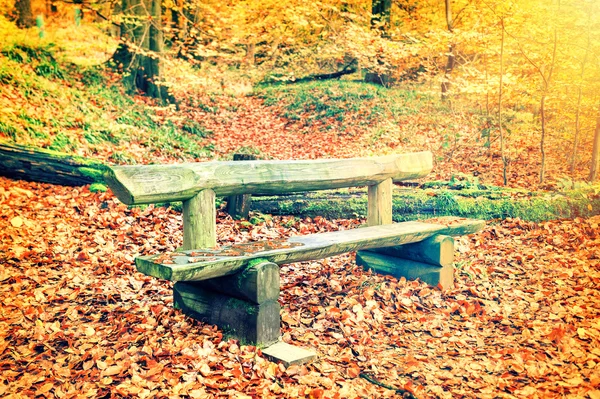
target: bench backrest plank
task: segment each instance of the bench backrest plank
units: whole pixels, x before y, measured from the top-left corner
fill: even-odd
[[[310,160],[288,161],[223,161],[169,165],[141,165],[112,167],[105,177],[112,190],[119,199],[126,204],[144,204],[174,201],[184,201],[193,197],[202,190],[211,189],[218,195],[259,194],[279,194],[293,192],[321,190],[377,184],[389,178],[398,181],[425,177],[432,170],[432,155],[429,151],[367,158]]]

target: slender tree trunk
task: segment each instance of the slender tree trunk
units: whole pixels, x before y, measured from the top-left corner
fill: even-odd
[[[587,37],[587,44],[585,52],[584,58],[581,64],[580,75],[580,80],[578,84],[578,97],[576,109],[575,128],[575,132],[574,136],[572,153],[571,157],[570,170],[571,174],[573,174],[575,170],[575,166],[577,159],[577,149],[579,144],[580,128],[580,119],[582,96],[582,86],[584,78],[585,67],[588,59],[591,44],[589,27],[588,26]],[[591,16],[591,10],[588,16],[588,24],[590,24]]]
[[[543,184],[545,177],[545,149],[546,127],[546,119],[545,108],[546,92],[544,92],[541,97],[540,104],[541,131],[540,147],[541,159],[541,163],[539,177],[539,182]]]
[[[545,179],[545,156],[546,126],[546,113],[545,104],[548,92],[549,92],[552,77],[555,65],[558,40],[558,32],[556,27],[554,33],[554,43],[551,63],[547,78],[544,78],[544,90],[540,102],[541,131],[540,147],[541,153],[541,162],[539,178],[539,182],[543,183]]]
[[[35,23],[32,13],[30,0],[16,0],[15,4],[15,8],[17,16],[16,24],[20,28],[29,28],[33,27]]]
[[[450,43],[449,45],[447,62],[445,67],[444,74],[444,79],[441,86],[441,90],[442,100],[446,100],[451,86],[450,80],[450,76],[455,66],[455,48],[454,43]],[[452,12],[451,4],[451,0],[445,0],[445,10],[447,26],[448,31],[451,33],[453,32],[453,28],[454,22]]]
[[[598,113],[596,121],[596,126],[595,130],[593,146],[592,155],[592,162],[590,170],[589,179],[590,182],[594,182],[598,180],[598,176],[600,167],[599,162],[600,164],[600,103],[598,109]]]
[[[503,164],[503,182],[506,187],[507,184],[507,171],[508,161],[505,153],[505,149],[504,134],[502,120],[502,106],[503,84],[503,72],[504,50],[505,37],[504,34],[504,21],[505,20],[501,19],[501,28],[502,34],[501,38],[500,61],[499,93],[498,98],[498,121],[500,140],[500,146],[501,156]]]

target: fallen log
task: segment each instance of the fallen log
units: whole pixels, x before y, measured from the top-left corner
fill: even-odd
[[[419,219],[421,217],[450,216],[450,215],[488,220],[520,217],[524,220],[535,221],[544,221],[562,218],[589,217],[600,213],[600,196],[592,189],[588,192],[576,191],[561,193],[535,192],[527,192],[523,190],[487,190],[407,189],[396,187],[393,193],[393,220],[397,222]],[[331,219],[365,217],[367,210],[367,190],[348,190],[323,191],[316,193],[310,193],[269,196],[253,196],[251,210],[262,214],[281,215],[292,215],[302,217],[324,216]]]
[[[331,73],[319,74],[309,76],[290,81],[287,83],[293,84],[300,83],[304,83],[308,82],[325,80],[334,79],[338,78],[342,76],[355,73],[357,69],[353,67],[345,68],[339,71]]]
[[[103,181],[103,173],[109,168],[99,161],[30,146],[21,145],[5,141],[0,141],[0,175],[16,179],[72,186],[79,186]]]

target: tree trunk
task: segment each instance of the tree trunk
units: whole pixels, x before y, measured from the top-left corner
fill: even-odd
[[[78,186],[103,181],[103,172],[109,168],[97,161],[43,149],[15,144],[8,142],[0,142],[0,174],[11,178],[55,184],[73,186]]]
[[[391,0],[372,0],[371,30],[378,31],[382,37],[386,37],[390,26],[391,15],[390,13],[392,2]],[[389,75],[376,72],[367,72],[365,75],[365,82],[378,84],[383,86],[387,86],[392,83]],[[381,65],[384,63],[380,58],[377,62]]]
[[[159,99],[165,102],[173,102],[173,98],[168,93],[167,89],[157,82],[161,75],[160,56],[162,52],[163,38],[161,27],[161,7],[160,0],[122,0],[123,11],[128,17],[121,25],[121,41],[112,59],[124,73],[123,82],[129,93],[139,90],[151,97]]]
[[[552,57],[547,79],[545,78],[542,71],[542,76],[544,80],[544,90],[541,97],[540,106],[541,128],[540,150],[541,156],[541,164],[540,169],[539,182],[543,183],[545,179],[545,153],[546,129],[546,115],[545,102],[549,91],[555,65],[558,40],[558,32],[555,27],[554,34],[554,40]]]
[[[524,190],[517,201],[511,191],[483,190],[464,195],[459,190],[448,190],[433,191],[415,190],[395,190],[392,197],[393,221],[412,220],[427,217],[432,217],[449,215],[484,219],[488,220],[497,218],[518,217],[528,220],[550,220],[558,218],[567,218],[591,216],[600,207],[600,198],[583,196],[573,197],[568,195],[555,197],[550,201],[545,198],[544,192],[532,193],[528,198]],[[305,217],[326,217],[330,219],[367,217],[367,193],[361,192],[323,191],[298,194],[271,196],[253,196],[251,210],[266,214]],[[600,149],[600,136],[597,144]],[[600,153],[597,160],[600,164]]]
[[[35,23],[32,13],[30,0],[16,0],[15,5],[15,9],[17,16],[16,24],[20,28],[29,28],[33,27]]]
[[[505,39],[504,32],[504,21],[505,20],[501,19],[502,36],[501,37],[500,64],[499,90],[498,103],[498,119],[500,140],[501,152],[501,156],[503,163],[503,182],[506,187],[507,184],[507,171],[508,161],[505,153],[505,149],[504,134],[502,122],[502,106],[503,84],[503,79],[504,47]]]
[[[379,29],[384,36],[386,35],[389,29],[390,25],[391,15],[390,13],[392,2],[391,0],[372,0],[372,10],[371,25],[373,29]]]
[[[599,106],[597,119],[596,120],[596,125],[593,145],[592,156],[592,162],[590,170],[589,181],[594,182],[598,180],[600,156],[600,106]]]
[[[444,74],[444,79],[441,86],[441,92],[442,100],[446,100],[448,96],[448,92],[450,89],[451,84],[450,80],[450,76],[455,66],[455,53],[454,55],[455,48],[454,43],[450,43],[449,45],[447,62],[445,67]],[[450,1],[452,0],[445,0],[445,10],[447,26],[448,31],[451,33],[453,32],[453,25],[454,23]]]

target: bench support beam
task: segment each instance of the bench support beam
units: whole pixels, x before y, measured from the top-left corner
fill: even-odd
[[[241,343],[260,346],[266,346],[277,342],[280,335],[280,306],[278,302],[280,287],[279,268],[276,264],[259,259],[255,261],[244,270],[233,275],[197,282],[178,282],[173,286],[174,300],[174,307],[181,309],[186,315],[201,321],[216,325],[228,335],[238,339]]]
[[[438,286],[444,290],[452,288],[454,284],[454,270],[453,266],[454,250],[454,239],[448,235],[438,234],[419,242],[404,245],[358,251],[356,257],[356,264],[367,270],[372,270],[381,274],[391,275],[397,278],[403,277],[409,280],[420,279],[431,286]]]
[[[366,270],[372,270],[380,274],[389,275],[398,278],[404,277],[408,280],[413,280],[418,279],[434,287],[439,287],[443,290],[454,288],[454,270],[453,266],[448,266],[442,267],[381,254],[369,251],[358,251],[356,257],[356,264],[363,267]]]
[[[374,226],[392,224],[392,198],[393,182],[391,178],[384,180],[378,184],[368,186],[368,198],[367,221],[368,226]]]
[[[443,267],[448,266],[452,266],[454,258],[454,239],[450,236],[439,234],[419,242],[398,246],[370,249],[368,251],[390,256]]]
[[[183,201],[183,243],[182,250],[190,250],[198,248],[212,248],[216,246],[216,199],[215,192],[209,188],[200,192],[195,196],[187,200]]]

